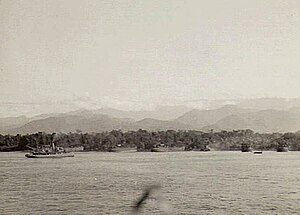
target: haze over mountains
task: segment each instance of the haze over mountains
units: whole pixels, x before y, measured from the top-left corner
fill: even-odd
[[[178,130],[186,130],[193,129],[207,131],[212,129],[216,131],[224,130],[250,129],[259,132],[267,133],[272,132],[294,132],[300,130],[300,99],[251,99],[253,100],[233,101],[211,101],[209,105],[214,104],[215,108],[207,109],[193,109],[184,105],[160,107],[152,111],[134,111],[132,110],[128,111],[111,108],[103,108],[91,110],[85,109],[81,109],[64,113],[57,113],[43,114],[32,117],[20,116],[14,117],[0,118],[0,131],[2,134],[33,133],[41,131],[48,132],[75,132],[79,130],[83,132],[95,132],[108,131],[113,129],[132,130],[142,129],[151,130],[165,130],[169,129]],[[234,105],[227,104],[233,103]]]

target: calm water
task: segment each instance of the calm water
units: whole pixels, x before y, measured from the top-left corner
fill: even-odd
[[[130,214],[132,204],[142,193],[144,187],[155,183],[161,185],[162,189],[154,195],[159,196],[161,200],[159,202],[152,197],[146,204],[142,214],[161,214],[162,209],[158,206],[164,201],[164,206],[172,208],[172,214],[300,214],[300,152],[281,153],[271,152],[265,152],[261,155],[255,155],[251,153],[229,152],[215,152],[203,153],[199,152],[159,153],[98,153],[78,153],[74,158],[54,159],[28,159],[24,157],[24,153],[0,153],[0,214],[88,214]]]

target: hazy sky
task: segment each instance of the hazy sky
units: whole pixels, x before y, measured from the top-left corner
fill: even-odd
[[[165,104],[184,100],[262,97],[300,97],[300,0],[234,0],[215,1],[169,0],[109,1],[39,0],[18,1],[14,0],[0,0],[0,102],[18,102],[22,103],[51,102],[80,99],[105,103],[130,103]]]

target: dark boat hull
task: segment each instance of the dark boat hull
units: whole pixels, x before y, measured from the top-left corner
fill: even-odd
[[[252,150],[250,149],[243,149],[245,150],[241,150],[241,152],[252,152]]]
[[[206,152],[208,152],[212,150],[209,148],[203,148],[201,149],[193,149],[193,151]]]
[[[52,154],[44,155],[30,154],[26,154],[25,157],[30,158],[61,158],[70,157],[74,157],[74,154],[68,153],[65,153],[61,154]]]
[[[151,149],[151,152],[167,152],[168,150],[169,149],[165,148],[161,147],[163,148],[155,148]]]
[[[278,147],[277,152],[288,152],[288,149],[286,148],[279,148]]]

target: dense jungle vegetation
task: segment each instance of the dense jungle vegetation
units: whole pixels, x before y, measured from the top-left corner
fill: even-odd
[[[283,142],[287,144],[290,150],[296,151],[300,151],[300,133],[287,133],[283,134],[279,133],[265,134],[256,133],[251,130],[244,130],[213,132],[214,131],[207,133],[193,130],[187,131],[176,131],[172,130],[151,132],[139,129],[141,130],[124,132],[120,130],[113,130],[109,132],[95,133],[83,133],[79,130],[75,133],[57,133],[49,134],[41,132],[33,134],[19,135],[0,135],[0,151],[19,151],[28,150],[34,148],[38,145],[47,145],[53,142],[58,146],[67,147],[74,147],[83,146],[85,151],[107,151],[111,148],[116,146],[137,148],[138,151],[150,151],[155,145],[162,144],[169,147],[184,147],[186,150],[199,149],[203,148],[207,146],[214,150],[240,150],[241,144],[244,143],[251,145],[253,149],[260,150],[275,150],[278,144]]]

